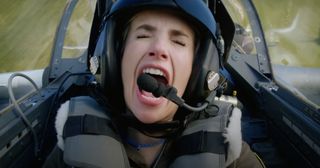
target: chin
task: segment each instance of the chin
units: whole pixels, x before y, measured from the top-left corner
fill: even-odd
[[[150,124],[158,122],[162,119],[159,118],[159,115],[154,112],[148,111],[149,112],[135,113],[134,114],[139,121],[146,124]]]
[[[168,102],[163,101],[161,105],[155,106],[149,106],[142,103],[138,101],[133,101],[131,105],[129,105],[129,108],[130,110],[137,119],[141,122],[147,124],[164,122],[169,121],[171,121],[174,115],[178,108],[177,105],[176,105],[171,102],[166,101]]]

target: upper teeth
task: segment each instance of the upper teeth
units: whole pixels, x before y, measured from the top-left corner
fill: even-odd
[[[152,68],[147,68],[143,70],[143,73],[146,73],[154,75],[164,76],[163,70],[162,72],[160,69]]]

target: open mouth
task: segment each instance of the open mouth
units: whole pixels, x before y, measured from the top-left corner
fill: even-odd
[[[153,77],[159,82],[163,83],[164,85],[168,85],[168,81],[167,77],[163,71],[159,69],[155,68],[145,68],[144,70],[143,68],[143,73],[147,74]]]
[[[151,106],[155,106],[159,105],[165,101],[165,99],[161,97],[153,95],[154,94],[149,91],[147,91],[148,89],[145,90],[138,87],[139,91],[138,90],[137,94],[139,101],[145,105]],[[158,82],[160,82],[165,85],[168,85],[170,81],[169,80],[167,73],[159,68],[152,67],[149,67],[142,69],[142,74],[146,74],[152,76]],[[149,78],[148,80],[150,80]]]

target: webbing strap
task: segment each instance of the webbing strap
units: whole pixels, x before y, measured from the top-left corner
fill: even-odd
[[[224,137],[223,137],[221,132],[216,132],[200,131],[191,134],[182,136],[177,142],[176,145],[177,150],[176,152],[177,156],[193,154],[200,153],[206,153],[225,154]]]
[[[97,135],[105,135],[110,136],[116,139],[118,139],[113,128],[111,121],[107,119],[86,114],[82,116],[69,116],[64,126],[63,137],[65,138],[74,136],[82,134]]]

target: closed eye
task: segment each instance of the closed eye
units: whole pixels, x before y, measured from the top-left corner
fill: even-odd
[[[144,34],[142,35],[137,35],[137,38],[140,39],[145,38],[149,38],[151,36]]]
[[[177,40],[173,40],[173,42],[181,46],[186,46],[186,43],[182,41]]]

